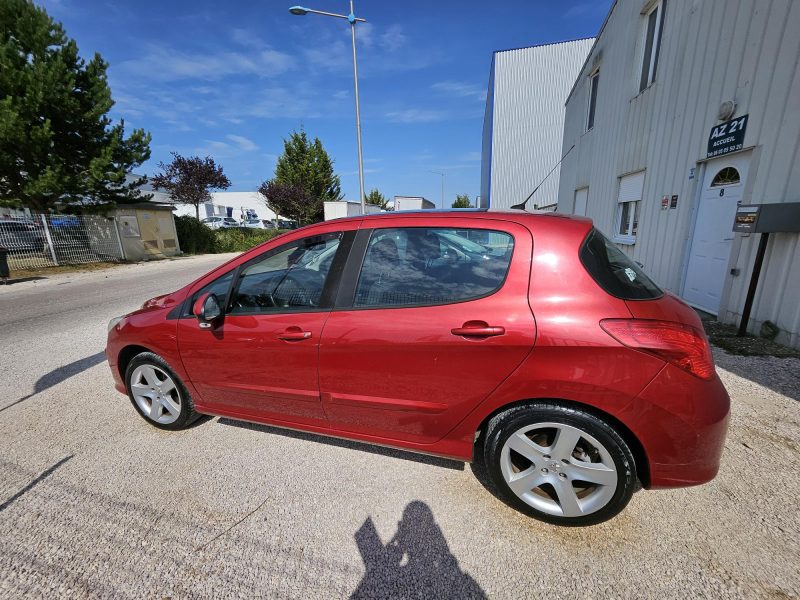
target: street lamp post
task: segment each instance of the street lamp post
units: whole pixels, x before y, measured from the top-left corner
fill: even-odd
[[[360,112],[357,58],[356,49],[356,23],[361,22],[366,22],[365,18],[355,18],[353,0],[350,0],[350,13],[346,15],[311,9],[300,6],[294,6],[289,9],[289,12],[294,15],[302,16],[310,13],[315,14],[345,19],[350,23],[351,30],[353,57],[354,83],[358,158],[359,185],[360,191],[360,201],[362,214],[365,214],[365,192],[362,147],[361,123]]]
[[[446,208],[445,203],[445,172],[430,171],[430,172],[441,176],[441,204],[442,209]]]

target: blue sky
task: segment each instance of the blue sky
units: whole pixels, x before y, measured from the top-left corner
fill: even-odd
[[[358,188],[350,33],[347,21],[312,15],[299,17],[288,14],[288,7],[300,0],[223,1],[187,0],[136,1],[45,0],[40,2],[77,42],[83,57],[98,51],[110,64],[109,79],[116,104],[111,116],[125,119],[127,127],[142,127],[152,133],[152,159],[137,171],[153,175],[159,161],[169,160],[169,151],[212,156],[222,165],[232,182],[231,191],[252,190],[271,176],[285,136],[299,127],[320,138],[334,159],[347,199],[358,199]],[[545,0],[489,1],[356,0],[356,14],[369,20],[358,28],[362,120],[366,189],[377,187],[386,195],[423,195],[440,205],[441,177],[429,171],[446,172],[445,200],[448,207],[457,193],[479,194],[481,137],[488,73],[493,51],[596,35],[612,0]],[[349,12],[346,0],[308,0],[306,6],[332,12]]]

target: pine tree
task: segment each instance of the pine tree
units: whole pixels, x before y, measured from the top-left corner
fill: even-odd
[[[304,130],[299,132],[293,132],[284,142],[284,151],[277,161],[274,178],[263,183],[260,189],[267,190],[270,183],[286,186],[288,190],[302,188],[303,193],[299,199],[303,202],[293,202],[293,211],[300,211],[295,215],[304,223],[315,222],[323,219],[323,201],[342,200],[340,177],[333,172],[333,162],[318,137],[311,142]]]
[[[365,197],[365,201],[367,204],[376,205],[380,207],[383,211],[390,210],[389,206],[389,202],[385,196],[376,188],[373,188]]]
[[[126,174],[149,158],[150,135],[137,128],[126,139],[123,122],[114,125],[108,115],[113,103],[106,75],[107,64],[98,53],[87,62],[80,57],[75,41],[67,37],[62,26],[29,0],[1,0],[0,5],[0,203],[26,206],[43,212],[57,205],[89,201],[102,204],[143,200],[138,188],[145,179],[126,181]]]

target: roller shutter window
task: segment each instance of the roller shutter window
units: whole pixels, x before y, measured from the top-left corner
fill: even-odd
[[[620,178],[614,233],[614,241],[625,244],[631,244],[635,243],[638,228],[640,205],[642,197],[645,171],[641,171]]]

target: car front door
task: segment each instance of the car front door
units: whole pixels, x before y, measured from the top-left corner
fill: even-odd
[[[533,242],[529,230],[519,225],[502,221],[481,220],[450,218],[435,227],[418,227],[419,218],[395,218],[375,229],[362,229],[356,238],[334,311],[325,324],[320,352],[320,386],[324,405],[332,429],[390,443],[393,439],[426,445],[442,438],[514,370],[531,350],[535,340],[535,323],[527,300]]]
[[[261,254],[214,281],[200,287],[192,296],[193,300],[208,292],[221,294],[226,310],[221,322],[211,329],[200,328],[196,318],[180,319],[178,331],[178,342],[184,366],[192,384],[199,394],[201,407],[206,412],[250,419],[323,426],[327,423],[321,403],[318,384],[318,351],[322,329],[330,311],[342,267],[355,231],[329,228],[313,235],[294,235],[284,243]]]

